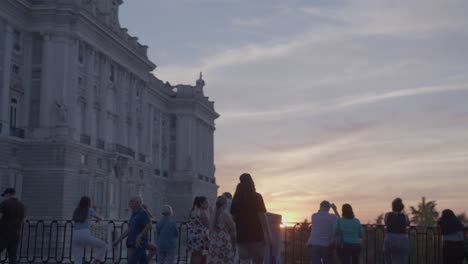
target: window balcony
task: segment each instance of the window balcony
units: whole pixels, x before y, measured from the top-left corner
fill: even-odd
[[[135,151],[132,150],[132,149],[119,144],[116,144],[115,147],[116,147],[116,151],[119,153],[130,156],[134,158],[135,158]]]
[[[99,149],[103,149],[104,151],[105,147],[105,141],[103,139],[99,139],[99,137],[96,142],[96,147]]]
[[[145,155],[141,153],[139,153],[138,156],[138,160],[141,162],[146,162],[146,155]]]

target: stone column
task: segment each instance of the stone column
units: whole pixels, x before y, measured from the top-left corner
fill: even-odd
[[[83,132],[91,137],[91,142],[95,142],[96,135],[95,124],[95,119],[94,102],[93,97],[94,99],[94,79],[93,75],[95,70],[94,67],[94,51],[89,49],[89,53],[85,51],[86,57],[86,79],[85,83],[86,87],[86,131]]]
[[[52,106],[53,89],[52,85],[53,63],[54,46],[52,42],[52,37],[50,33],[44,33],[43,36],[42,69],[41,87],[40,98],[40,127],[46,130],[50,128],[51,124]]]
[[[4,31],[5,37],[4,50],[3,73],[3,81],[0,93],[0,107],[1,105],[0,114],[0,121],[2,126],[1,133],[3,135],[9,135],[9,117],[10,93],[11,71],[11,63],[13,48],[13,29],[10,25],[6,24]]]
[[[130,88],[129,92],[130,96],[129,100],[130,106],[131,123],[130,134],[130,140],[131,142],[128,147],[132,148],[135,151],[137,151],[137,132],[136,134],[137,127],[137,123],[136,112],[137,104],[136,97],[137,81],[135,80],[130,80]]]
[[[23,88],[24,86],[24,93],[22,107],[23,105],[21,122],[20,126],[26,128],[29,126],[29,118],[31,102],[31,92],[32,58],[32,36],[25,33],[23,37],[24,41],[23,47],[24,57],[23,62],[24,60],[24,67],[25,71],[23,75],[24,77]],[[30,132],[25,128],[26,133]]]

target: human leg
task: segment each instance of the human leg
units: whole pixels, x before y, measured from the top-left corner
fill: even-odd
[[[7,247],[9,263],[12,264],[16,264],[17,262],[17,252],[19,241],[19,237],[14,236],[9,239],[8,238],[8,243]]]

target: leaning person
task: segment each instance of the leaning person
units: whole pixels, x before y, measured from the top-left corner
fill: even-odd
[[[341,236],[342,240],[342,247],[340,251],[341,264],[359,264],[359,260],[361,249],[361,243],[364,233],[362,226],[359,220],[355,216],[352,208],[350,204],[344,204],[342,207],[342,218],[338,220],[335,225],[335,235]]]
[[[94,220],[101,221],[103,218],[94,211],[92,207],[91,199],[87,196],[83,196],[80,200],[78,205],[74,211],[72,219],[74,223],[73,228],[73,238],[72,243],[74,262],[76,264],[81,264],[83,259],[83,252],[86,247],[96,248],[96,257],[93,263],[103,263],[104,261],[106,249],[106,243],[101,240],[96,238],[92,236],[90,230],[91,222],[94,218]]]
[[[463,262],[465,250],[464,247],[464,240],[463,225],[460,221],[456,216],[452,210],[448,209],[442,211],[442,215],[437,224],[440,228],[443,236],[443,264],[462,264]]]
[[[397,198],[392,201],[392,211],[385,214],[384,220],[386,227],[386,233],[384,241],[385,264],[405,264],[408,257],[409,251],[409,241],[407,233],[407,228],[410,224],[409,219],[407,215],[403,213],[404,205],[401,198]]]

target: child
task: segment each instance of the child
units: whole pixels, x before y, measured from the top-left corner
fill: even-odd
[[[162,216],[161,220],[157,222],[156,228],[157,236],[157,245],[159,252],[159,259],[158,263],[164,264],[166,263],[173,264],[176,250],[176,242],[178,235],[177,225],[175,221],[172,216],[173,212],[172,208],[168,205],[164,205],[162,208]]]

